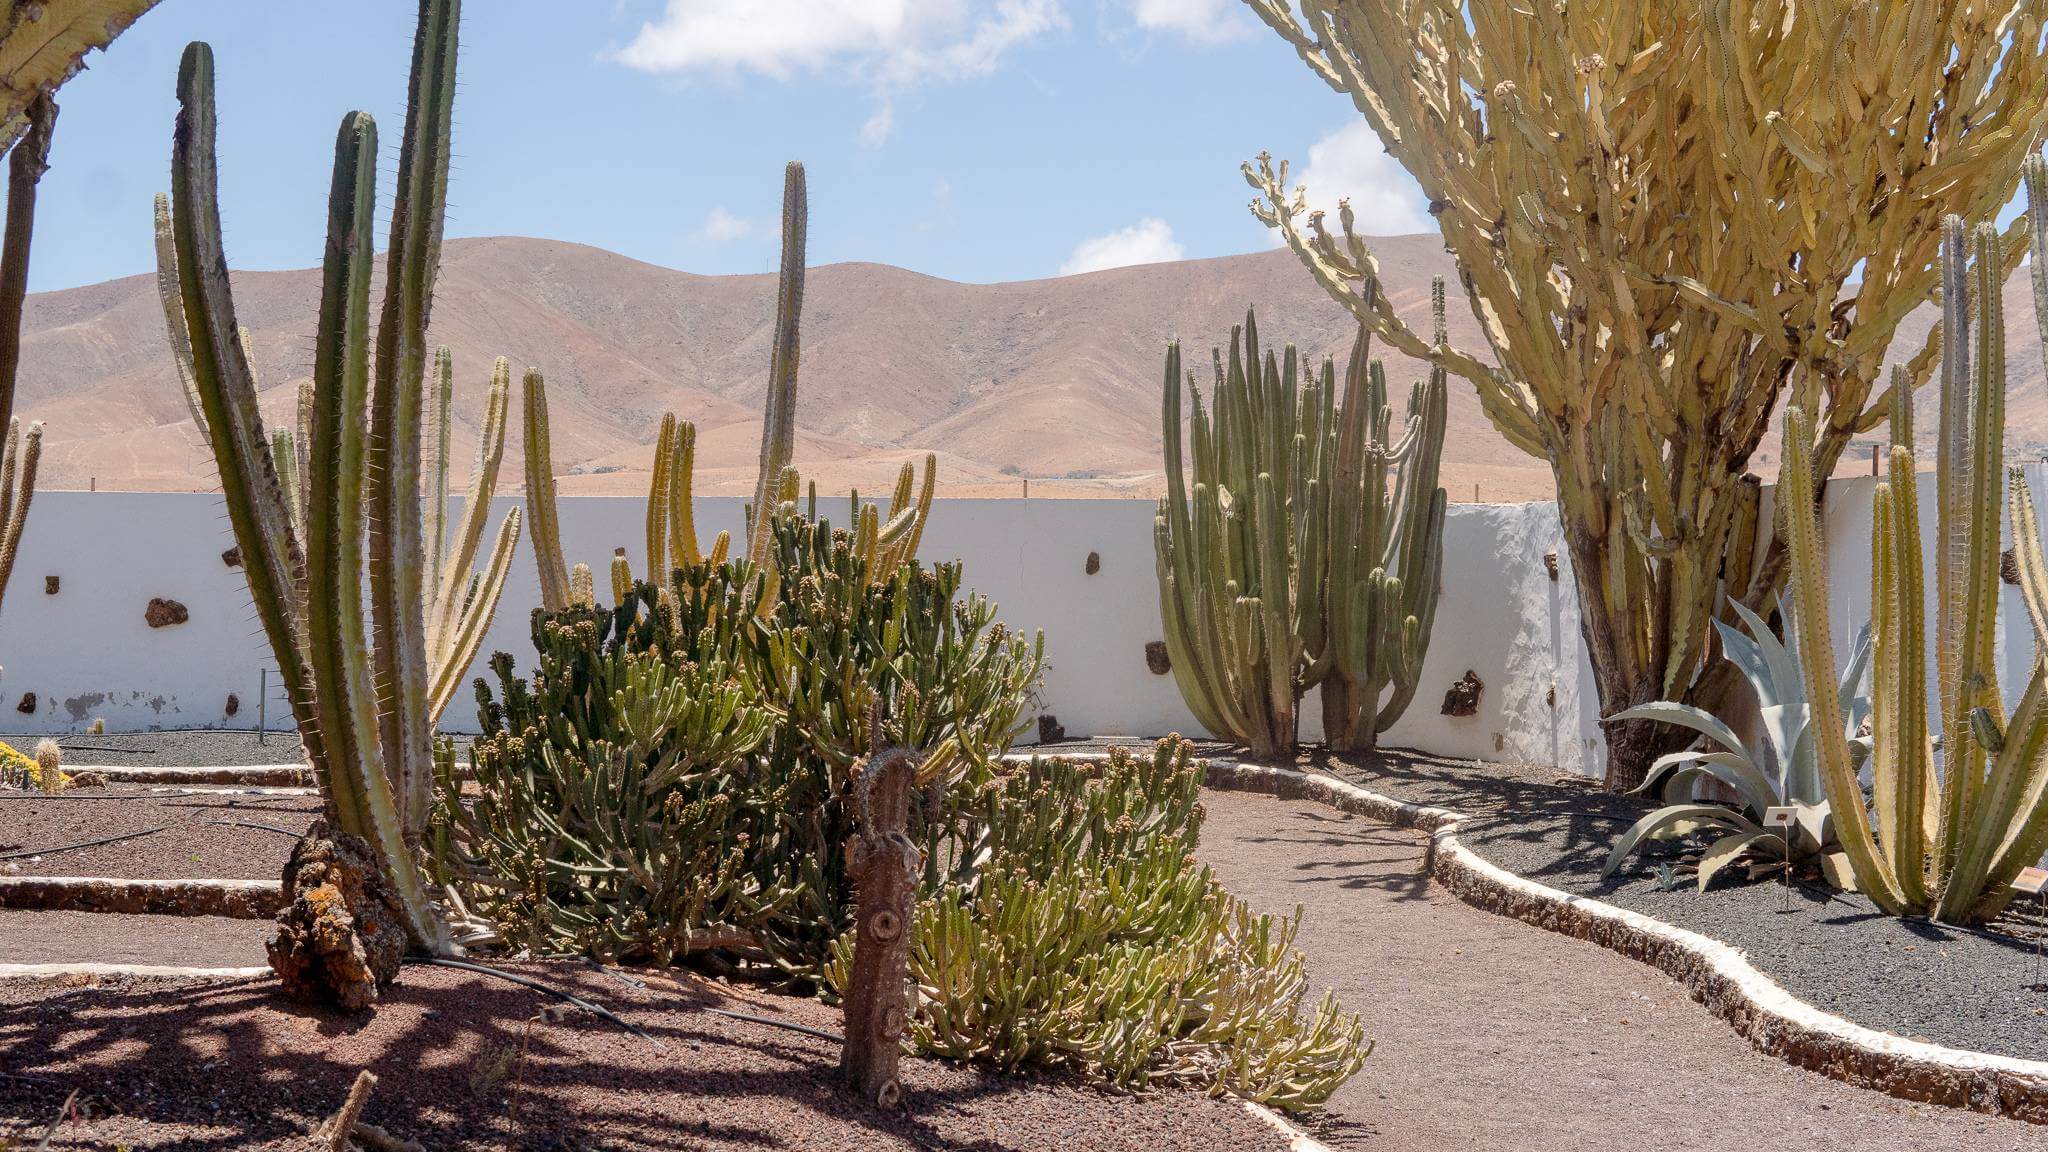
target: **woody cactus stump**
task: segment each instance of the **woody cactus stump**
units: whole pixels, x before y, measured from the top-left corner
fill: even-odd
[[[909,968],[910,928],[923,854],[907,837],[910,797],[916,782],[917,758],[907,749],[893,748],[874,755],[857,779],[859,826],[848,847],[849,870],[853,878],[858,908],[850,976],[845,995],[845,1037],[839,1069],[847,1084],[864,1098],[887,1110],[900,1105],[903,1093],[899,1073],[902,1038],[907,1027],[910,1003]]]

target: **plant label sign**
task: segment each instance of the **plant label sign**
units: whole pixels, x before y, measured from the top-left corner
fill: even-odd
[[[1766,809],[1763,822],[1765,827],[1785,829],[1793,827],[1797,821],[1798,810],[1796,806],[1773,806]]]
[[[2020,893],[2039,896],[2048,885],[2048,869],[2036,867],[2028,867],[2022,869],[2017,877],[2012,883],[2012,887]]]

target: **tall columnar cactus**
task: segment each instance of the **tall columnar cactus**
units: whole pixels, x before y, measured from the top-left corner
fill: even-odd
[[[25,527],[30,503],[34,495],[43,435],[43,425],[39,422],[32,425],[24,438],[19,427],[19,418],[9,420],[4,448],[0,448],[0,600],[4,600],[5,592],[17,557],[20,538]]]
[[[315,832],[295,852],[286,887],[296,896],[270,952],[290,991],[361,1007],[395,974],[399,938],[412,950],[444,953],[452,944],[415,857],[431,796],[429,673],[419,492],[419,425],[426,331],[444,211],[460,0],[422,0],[389,237],[385,295],[372,358],[370,304],[377,138],[375,121],[358,111],[344,118],[337,138],[315,352],[304,537],[296,532],[263,428],[227,275],[218,207],[212,51],[202,42],[188,46],[179,73],[179,111],[172,155],[172,224],[195,381],[248,584],[284,682],[305,749],[326,801],[328,841]],[[334,874],[363,862],[347,881]]]
[[[1162,418],[1167,489],[1153,527],[1163,626],[1175,679],[1195,716],[1212,734],[1246,744],[1260,758],[1290,754],[1295,747],[1298,698],[1307,687],[1323,684],[1324,727],[1335,747],[1369,748],[1412,698],[1436,602],[1445,496],[1435,483],[1445,420],[1445,385],[1441,371],[1414,389],[1398,444],[1380,365],[1368,363],[1369,345],[1363,334],[1348,364],[1343,407],[1336,406],[1335,366],[1327,360],[1318,375],[1303,373],[1294,346],[1262,355],[1254,315],[1233,332],[1229,358],[1215,354],[1214,412],[1206,411],[1190,374],[1192,468],[1184,467],[1181,407],[1183,375],[1178,343],[1168,349]]]
[[[544,377],[539,368],[529,367],[522,378],[523,421],[526,503],[531,521],[531,540],[537,566],[542,607],[549,612],[564,610],[571,602],[569,573],[560,542],[555,483],[552,468],[550,427]]]
[[[1447,496],[1438,479],[1447,415],[1447,374],[1440,364],[1412,388],[1398,441],[1382,364],[1369,360],[1370,330],[1362,326],[1347,368],[1344,400],[1337,414],[1326,542],[1311,544],[1311,555],[1327,558],[1323,647],[1312,675],[1320,674],[1325,742],[1335,750],[1373,752],[1379,735],[1401,716],[1416,692],[1440,593],[1442,542]],[[1438,344],[1445,333],[1443,284],[1434,284],[1433,309]]]
[[[1781,530],[1789,546],[1802,663],[1821,772],[1840,840],[1858,886],[1885,912],[1967,925],[1995,917],[2012,897],[2011,880],[2048,850],[2048,631],[2048,566],[2043,563],[2031,493],[2021,471],[2012,469],[2008,483],[2021,588],[2036,628],[2037,656],[2019,703],[2008,718],[1998,688],[1994,647],[2000,583],[2000,500],[2005,380],[2002,302],[2003,254],[1997,230],[1981,223],[1966,243],[1963,222],[1951,215],[1943,225],[1943,355],[1938,443],[1934,642],[1942,733],[1942,770],[1935,771],[1925,670],[1927,636],[1910,388],[1895,386],[1890,411],[1893,443],[1888,480],[1875,493],[1871,599],[1875,636],[1872,702],[1874,800],[1866,803],[1834,689],[1826,575],[1816,515],[1812,416],[1801,407],[1787,410]],[[2048,227],[2048,169],[2037,156],[2026,164],[2031,222],[2038,243]],[[2048,270],[2032,262],[2037,299],[2048,294]]]
[[[0,484],[0,598],[4,593],[34,490],[42,437],[42,423],[33,424],[23,447],[14,410],[21,349],[20,327],[25,303],[38,185],[46,170],[58,107],[46,91],[37,91],[19,111],[27,119],[8,159],[8,192],[4,231],[0,236],[0,424],[7,428],[4,484]],[[19,32],[12,13],[4,40],[0,38],[0,59],[32,38]],[[51,32],[65,34],[70,30],[59,26]],[[108,38],[119,29],[109,25]]]
[[[774,540],[773,521],[780,504],[793,497],[794,478],[787,474],[793,465],[798,374],[801,347],[800,324],[805,272],[808,209],[805,172],[801,162],[791,161],[786,165],[781,228],[782,247],[768,388],[766,397],[757,483],[751,507],[746,559],[758,569],[768,570],[767,559]]]

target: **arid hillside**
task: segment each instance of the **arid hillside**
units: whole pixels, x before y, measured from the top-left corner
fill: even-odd
[[[1066,278],[988,285],[957,284],[878,264],[837,264],[810,271],[804,317],[799,463],[827,491],[881,486],[901,461],[928,450],[940,453],[944,493],[977,495],[1045,495],[1155,495],[1159,488],[1159,394],[1165,343],[1181,338],[1206,388],[1208,352],[1255,303],[1266,341],[1294,340],[1313,359],[1347,352],[1354,329],[1288,252],[1274,252],[1132,267]],[[639,492],[659,415],[670,410],[699,424],[699,491],[730,494],[750,490],[772,319],[772,276],[694,276],[580,245],[518,237],[450,241],[436,300],[433,338],[452,347],[457,368],[458,472],[465,468],[489,366],[498,354],[546,372],[553,410],[554,456],[565,493]],[[212,467],[179,395],[151,278],[142,275],[29,299],[22,382],[23,414],[48,422],[45,485],[179,491],[213,487]],[[243,323],[253,331],[267,415],[282,417],[309,367],[318,275],[308,270],[236,275]],[[1485,420],[1469,387],[1454,383],[1444,479],[1455,501],[1538,499],[1549,492],[1548,468],[1508,447]],[[2030,454],[2048,435],[2048,409],[2025,279],[2009,286],[2012,444]],[[1414,235],[1376,241],[1391,296],[1418,327],[1425,323],[1430,275],[1451,272],[1437,239]],[[1461,299],[1451,301],[1453,340],[1477,346],[1479,336]],[[508,479],[516,490],[521,454],[515,426],[507,452]],[[1397,357],[1390,375],[1405,385],[1421,368]],[[1926,315],[1908,321],[1917,344]]]

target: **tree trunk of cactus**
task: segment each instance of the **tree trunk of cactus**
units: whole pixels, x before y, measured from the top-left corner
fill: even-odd
[[[845,991],[845,1031],[840,1068],[843,1078],[863,1099],[889,1110],[903,1101],[898,1069],[912,992],[908,975],[911,929],[922,854],[907,835],[911,791],[915,788],[916,760],[906,749],[890,749],[873,756],[855,784],[859,799],[858,824],[847,853],[858,908],[850,976]]]
[[[1426,196],[1490,355],[1416,333],[1376,288],[1378,265],[1347,204],[1338,203],[1334,227],[1265,155],[1244,166],[1256,216],[1278,232],[1327,292],[1386,343],[1471,381],[1486,414],[1510,445],[1551,462],[1603,717],[1661,698],[1712,707],[1733,679],[1709,658],[1724,594],[1763,608],[1783,581],[1784,546],[1754,547],[1754,491],[1746,469],[1781,403],[1799,404],[1812,418],[1811,458],[1822,483],[1851,436],[1882,423],[1888,403],[1872,390],[1901,319],[1935,292],[1938,214],[1988,218],[2010,199],[2044,128],[2038,112],[2048,64],[2039,36],[2016,33],[2003,4],[1879,0],[1838,21],[1825,6],[1793,5],[1759,25],[1691,0],[1576,0],[1572,3],[1245,0],[1254,13],[1361,115]],[[1658,752],[1691,738],[1683,731],[1631,723],[1610,726],[1609,785],[1632,786]],[[1911,360],[1907,390],[1927,380],[1932,348]],[[1954,60],[1978,61],[1974,82],[1957,87]],[[1855,72],[1859,85],[1814,87],[1814,78]],[[2006,248],[2009,273],[2025,244]]]

